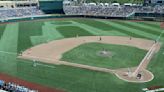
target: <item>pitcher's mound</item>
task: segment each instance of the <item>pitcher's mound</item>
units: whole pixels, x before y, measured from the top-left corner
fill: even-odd
[[[110,51],[104,49],[104,50],[99,51],[97,52],[97,56],[104,57],[112,57],[113,55],[114,54]]]

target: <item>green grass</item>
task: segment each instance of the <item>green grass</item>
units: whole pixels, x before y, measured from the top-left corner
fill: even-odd
[[[74,19],[73,21],[84,24],[89,25],[89,26],[97,28],[103,31],[108,31],[115,30],[115,27],[111,26],[101,22],[91,19]]]
[[[16,60],[16,54],[14,55],[15,54],[10,54],[0,53],[0,72],[4,72],[7,73],[11,75],[15,75],[17,72],[17,63],[15,62]]]
[[[128,36],[131,36],[139,38],[144,38],[154,40],[157,38],[157,35],[151,34],[150,33],[145,31],[146,30],[140,30],[140,27],[142,26],[142,27],[145,25],[141,25],[138,24],[133,22],[125,21],[125,23],[121,23],[124,21],[118,21],[120,20],[114,21],[101,20],[97,20],[104,23],[109,24],[113,26],[117,27],[121,30],[123,31],[121,32],[124,32],[128,34],[130,35]],[[159,28],[155,28],[156,30],[156,32],[160,32],[161,30],[159,25]],[[126,26],[130,24],[134,24],[131,26]],[[135,25],[139,25],[137,26],[134,28],[133,26]],[[150,29],[152,27],[148,26],[146,26]]]
[[[19,72],[18,76],[21,78],[34,82],[34,81],[38,83],[45,84],[51,87],[56,87],[67,90],[69,92],[91,92],[96,90],[99,92],[108,92],[109,90],[109,88],[116,87],[112,85],[113,83],[109,81],[114,81],[118,83],[116,84],[124,83],[122,80],[120,83],[118,78],[117,78],[113,75],[105,73],[91,71],[83,69],[70,67],[66,66],[55,66],[55,68],[54,69],[41,66],[33,67],[32,66],[32,62],[28,61],[19,62],[18,63],[18,72]],[[111,85],[110,87],[106,85]],[[116,90],[118,91],[118,89],[113,89]],[[105,89],[102,89],[103,88]]]
[[[35,22],[20,22],[19,25],[19,30],[18,45],[18,52],[19,52],[23,51],[32,46],[31,39],[30,37],[35,36],[42,35],[42,28],[43,22],[37,21]]]
[[[139,34],[134,33],[134,32],[128,30],[120,27],[119,28],[117,23],[114,24],[113,22],[108,22],[110,23],[102,22],[106,20],[99,20],[87,19],[89,20],[85,19],[77,19],[76,21],[76,19],[73,21],[80,23],[85,24],[98,29],[104,31],[109,31],[110,33],[110,29],[112,32],[112,30],[120,32],[133,37],[142,38],[148,38]]]
[[[56,22],[51,22],[51,24],[58,25],[63,25],[72,24],[72,22],[66,21],[54,21]]]
[[[118,45],[107,44],[95,43],[88,43],[81,45],[63,54],[62,60],[70,62],[83,64],[88,65],[100,67],[110,68],[115,69],[121,68],[132,67],[137,66],[145,55],[147,51],[139,49],[133,47]],[[111,57],[103,57],[96,54],[100,51],[102,51],[103,48],[107,49],[106,50],[111,52],[113,56]]]
[[[136,22],[142,24],[143,24],[150,27],[156,28],[160,28],[160,22],[155,22],[157,23],[151,22]]]
[[[164,81],[163,77],[164,73],[159,71],[162,71],[164,68],[163,69],[164,63],[161,62],[163,62],[164,52],[164,47],[163,44],[160,50],[153,58],[148,67],[148,68],[155,76],[154,80],[146,84],[151,85],[162,85],[163,86],[162,80],[163,81]],[[164,39],[162,39],[162,43],[164,40]]]
[[[139,26],[139,24],[135,22],[135,25],[134,22],[120,21],[112,21],[122,25],[133,28],[134,29],[135,29],[146,32],[147,33],[153,34],[154,35],[158,35],[156,36],[160,35],[161,32],[159,31],[158,30],[161,30],[159,29],[158,28],[157,31],[149,28],[144,28],[144,26],[147,26],[143,24],[142,23],[143,27],[141,26]],[[137,26],[137,24],[138,24],[138,25]]]
[[[87,70],[85,69],[75,68],[67,66],[57,65],[52,65],[56,68],[51,68],[43,66],[32,67],[33,64],[32,61],[28,60],[17,59],[17,56],[14,54],[9,54],[0,52],[0,72],[3,72],[13,76],[15,76],[25,80],[37,83],[48,86],[53,88],[57,88],[65,90],[68,92],[142,92],[142,88],[144,88],[149,86],[160,85],[164,86],[163,85],[164,77],[163,79],[164,72],[161,72],[164,70],[163,55],[164,50],[164,46],[162,45],[160,52],[158,52],[150,63],[148,69],[153,72],[155,76],[154,80],[150,82],[146,83],[139,84],[131,83],[126,82],[119,79],[114,75],[106,73],[99,72]],[[87,34],[88,30],[79,29],[78,25],[71,24],[69,25],[74,25],[74,29],[79,31],[68,31],[69,30],[73,28],[68,28],[66,32],[55,34],[58,33],[54,30],[53,23],[51,26],[50,24],[44,25],[45,23],[50,22],[50,23],[54,21],[54,22],[57,20],[42,20],[42,21],[20,22],[19,23],[5,24],[0,25],[0,37],[1,35],[0,44],[0,50],[4,51],[13,52],[19,52],[22,50],[24,50],[33,46],[33,44],[31,41],[35,38],[39,39],[39,37],[44,37],[45,35],[45,39],[40,39],[41,41],[39,42],[44,43],[46,38],[51,38],[51,40],[55,39],[58,34],[60,39],[61,35],[65,35],[65,38],[69,37],[73,37],[78,33],[80,34],[78,35],[93,35],[89,33],[88,32]],[[126,25],[118,26],[118,23],[114,23],[109,20],[96,20],[92,22],[91,23],[92,20],[85,19],[85,21],[82,21],[84,19],[75,19],[80,23],[81,22],[79,21],[86,22],[82,24],[85,24],[98,30],[105,29],[101,31],[103,31],[107,32],[110,36],[110,30],[107,29],[109,29],[113,30],[118,29],[122,31],[120,33],[124,33],[134,37],[140,37],[143,35],[140,31],[135,33],[131,32],[133,30],[128,30]],[[151,28],[152,27],[159,30],[154,31],[161,31],[159,26],[159,22],[153,22],[149,23],[147,22],[143,22],[139,24],[141,24],[145,25]],[[67,24],[57,25],[54,24],[54,26],[59,27],[63,27],[68,26]],[[67,19],[69,18],[61,20],[64,22],[65,21],[74,21],[74,19]],[[164,41],[164,34],[160,42],[163,43]],[[129,26],[128,27],[131,29],[133,29],[133,27]],[[140,28],[136,26],[136,29],[139,30]],[[143,32],[147,33],[147,32],[143,30]],[[118,34],[115,35],[119,35],[119,31],[118,33]],[[95,30],[91,30],[89,31],[93,31]],[[152,38],[151,36],[148,38]],[[82,31],[84,32],[78,32]],[[15,25],[16,27],[13,26]]]
[[[6,25],[0,25],[0,38],[1,38],[5,29]]]
[[[92,34],[85,30],[79,27],[75,26],[60,26],[55,29],[57,30],[65,37],[76,37],[77,35],[80,36],[92,36]]]

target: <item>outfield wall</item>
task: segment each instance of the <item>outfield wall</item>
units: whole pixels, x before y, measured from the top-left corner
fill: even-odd
[[[3,20],[0,20],[0,23],[7,23],[12,22],[25,21],[40,20],[45,19],[49,19],[64,18],[90,18],[105,19],[114,19],[125,20],[129,20],[144,21],[160,21],[158,22],[164,21],[164,17],[160,18],[150,17],[142,17],[144,18],[138,17],[128,17],[130,18],[124,17],[114,17],[102,16],[98,16],[84,15],[61,15],[57,16],[53,15],[44,15],[40,16],[33,16],[31,17],[29,16],[21,18],[23,17],[12,18]]]

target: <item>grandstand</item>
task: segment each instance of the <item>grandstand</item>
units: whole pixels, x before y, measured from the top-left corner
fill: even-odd
[[[164,4],[164,0],[144,0],[144,5],[163,5]]]
[[[164,2],[162,1],[153,0],[149,1],[145,0],[145,3],[133,3],[132,0],[129,2],[125,2],[127,0],[121,0],[125,3],[118,2],[117,0],[115,2],[107,0],[101,0],[94,2],[96,0],[65,0],[63,3],[63,0],[11,0],[9,1],[5,0],[0,2],[0,69],[0,92],[58,92],[58,91],[46,91],[49,90],[59,90],[61,92],[118,92],[141,92],[143,87],[149,90],[149,86],[153,85],[154,86],[162,84],[164,73],[159,71],[164,69],[163,57],[164,53],[164,47],[162,42],[164,42],[164,22],[158,22],[134,20],[137,19],[148,17],[155,18],[164,18],[164,5],[157,3]],[[153,62],[148,65],[151,57]],[[55,13],[63,13],[63,15],[58,15]],[[155,51],[155,49],[159,49],[159,52]],[[120,20],[118,19],[124,19],[127,21]],[[131,82],[138,82],[136,83],[129,83]]]
[[[33,0],[31,1],[0,1],[0,20],[8,20],[10,18],[25,17],[29,17],[34,16],[41,15],[45,14],[39,9],[39,4],[38,0]]]
[[[15,8],[28,7],[39,7],[39,3],[38,0],[24,0],[20,1],[0,1],[0,8]]]
[[[164,16],[164,5],[152,6],[144,6],[141,4],[137,4],[121,5],[118,3],[117,5],[113,3],[114,4],[108,4],[108,5],[105,3],[93,3],[95,4],[91,3],[85,3],[79,4],[73,3],[77,1],[75,1],[71,2],[73,1],[68,1],[64,2],[64,11],[66,15],[87,15],[100,16],[117,17],[130,17],[132,15],[136,15],[136,17],[138,13],[139,16],[144,15],[141,17],[145,16],[149,17],[160,17]],[[154,13],[154,16],[153,15]]]
[[[36,90],[32,90],[21,85],[11,82],[6,82],[2,80],[0,80],[0,92],[39,92]]]

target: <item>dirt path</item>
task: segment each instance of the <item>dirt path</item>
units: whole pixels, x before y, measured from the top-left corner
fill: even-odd
[[[135,76],[141,71],[142,71],[147,68],[148,65],[155,53],[157,51],[160,49],[160,44],[156,43],[154,44],[153,44],[151,48],[149,50],[145,56],[136,69],[133,73],[133,76]]]
[[[38,90],[40,92],[65,92],[63,91],[51,88],[38,84],[29,82],[15,77],[7,75],[7,74],[0,73],[0,80],[4,80],[6,82],[13,82],[17,84],[22,85],[29,88],[34,90]]]
[[[112,36],[102,36],[101,39],[103,40],[99,41],[100,36],[89,36],[87,37],[70,38],[60,40],[56,40],[51,42],[42,44],[37,46],[31,47],[33,48],[28,49],[22,53],[22,57],[31,59],[35,59],[38,60],[38,59],[44,62],[49,63],[55,63],[59,61],[59,60],[62,56],[62,54],[82,44],[92,42],[96,42],[112,44],[123,45],[131,46],[136,47],[142,49],[149,50],[154,42],[150,40],[141,39],[137,38],[132,38],[131,41],[129,37]],[[47,60],[45,61],[42,60]]]
[[[114,73],[118,73],[118,71],[123,71],[121,70],[116,70],[104,68],[97,67],[80,64],[72,63],[64,61],[60,61],[60,59],[62,56],[62,54],[82,44],[91,42],[95,42],[111,44],[124,45],[135,47],[149,51],[154,43],[155,43],[155,41],[143,39],[137,38],[126,37],[114,36],[101,36],[101,39],[100,36],[85,36],[85,37],[67,38],[68,39],[57,40],[47,43],[42,44],[31,48],[23,52],[19,58],[34,60],[38,60],[46,63],[57,64],[61,64],[71,66],[78,67],[86,69],[88,69],[96,71],[100,71]],[[141,67],[145,69],[146,69],[148,62],[144,64],[145,65]],[[156,49],[156,53],[158,50],[160,49]],[[160,48],[160,47],[161,46],[157,47]]]

